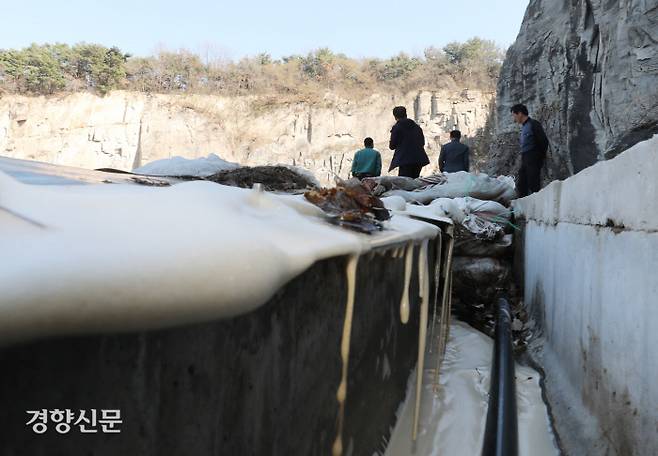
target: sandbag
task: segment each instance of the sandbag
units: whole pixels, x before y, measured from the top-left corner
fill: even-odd
[[[386,209],[398,211],[405,211],[407,204],[405,200],[402,197],[396,196],[381,198],[382,203],[383,202]]]
[[[504,227],[509,223],[510,211],[501,204],[493,201],[485,201],[469,197],[463,198],[439,198],[431,202],[427,207],[437,208],[433,211],[451,218],[456,224],[460,224],[481,239],[493,240],[502,237],[504,233]]]
[[[474,303],[489,304],[494,302],[501,289],[508,288],[511,276],[511,265],[507,261],[486,257],[467,257],[459,256],[453,258],[453,291],[456,298],[465,303]]]
[[[511,212],[501,204],[494,201],[485,201],[469,197],[463,198],[456,198],[452,200],[458,211],[457,212],[461,218],[458,222],[465,227],[480,239],[492,240],[502,237],[504,233],[504,228],[509,222]],[[464,214],[463,218],[460,214]]]
[[[416,202],[422,204],[426,204],[438,198],[457,198],[470,196],[482,200],[489,200],[498,202],[506,206],[516,197],[516,191],[510,179],[505,176],[498,178],[493,178],[483,173],[475,174],[462,171],[458,172],[445,174],[446,182],[419,188],[414,191],[404,190],[389,190],[383,196],[400,196],[409,202]]]
[[[455,199],[447,198],[438,198],[430,203],[429,206],[433,208],[438,212],[442,213],[443,215],[452,219],[456,223],[462,223],[468,214],[466,206],[458,204]]]
[[[456,236],[454,247],[454,253],[456,256],[477,257],[490,257],[499,258],[508,257],[512,252],[512,246],[513,236],[510,234],[504,236],[500,239],[496,240],[485,240],[479,239],[469,232],[466,232],[463,236],[461,233]]]
[[[478,287],[486,285],[504,284],[510,276],[511,272],[511,267],[508,262],[503,261],[499,259],[487,257],[465,257],[457,256],[453,258],[453,269],[454,280],[470,287]]]
[[[486,201],[470,197],[465,197],[463,198],[457,198],[453,199],[454,203],[458,206],[461,211],[467,215],[476,215],[486,220],[504,225],[509,221],[511,215],[511,211],[500,203],[493,201]]]

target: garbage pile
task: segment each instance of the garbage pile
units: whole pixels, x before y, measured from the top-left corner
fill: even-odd
[[[371,234],[383,229],[382,222],[390,218],[390,214],[381,199],[373,195],[369,188],[357,179],[351,179],[347,181],[338,180],[336,187],[315,189],[305,192],[304,196],[310,202],[321,208],[327,215],[330,222],[339,226],[367,234]]]
[[[516,196],[514,178],[503,176],[494,178],[484,174],[459,172],[435,175],[423,178],[385,177],[369,179],[364,183],[377,195],[381,195],[388,207],[418,215],[425,213],[451,218],[455,225],[455,242],[453,254],[453,307],[455,315],[488,334],[493,335],[495,321],[494,306],[502,291],[506,290],[517,319],[514,328],[521,330],[523,316],[516,298],[516,292],[512,279],[512,246],[514,226],[510,203]],[[524,336],[517,330],[515,340],[516,347],[524,347]]]

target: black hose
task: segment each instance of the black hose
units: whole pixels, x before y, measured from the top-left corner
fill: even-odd
[[[506,299],[500,298],[497,305],[497,315],[488,408],[482,456],[518,456],[518,435],[514,360],[512,348],[511,327],[512,319],[509,304]]]

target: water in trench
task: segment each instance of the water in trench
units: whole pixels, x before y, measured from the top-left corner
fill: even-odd
[[[439,385],[433,385],[436,362],[436,350],[427,354],[427,361],[423,370],[422,398],[418,433],[416,442],[411,441],[415,404],[415,373],[411,374],[406,399],[400,406],[397,413],[398,419],[387,446],[384,456],[473,456],[481,454],[488,401],[489,382],[493,347],[492,339],[462,322],[455,321],[451,324],[449,340],[439,376]],[[516,370],[519,446],[519,456],[555,456],[559,454],[550,425],[547,409],[542,399],[539,373],[531,368],[516,364]]]

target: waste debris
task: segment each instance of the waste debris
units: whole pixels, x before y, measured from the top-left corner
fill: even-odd
[[[143,185],[149,186],[164,187],[172,185],[168,182],[163,180],[145,177],[139,176],[131,177],[131,180],[138,184]]]
[[[382,222],[390,218],[390,214],[380,199],[374,195],[368,187],[357,179],[351,179],[346,181],[338,180],[336,187],[314,189],[304,193],[305,198],[310,202],[321,208],[327,215],[330,222],[339,226],[368,234],[383,230]]]
[[[254,184],[262,184],[264,190],[268,191],[277,192],[300,193],[309,189],[316,187],[315,183],[307,176],[293,170],[285,166],[258,166],[254,167],[242,167],[230,170],[224,170],[206,177],[205,180],[215,182],[220,184],[244,188],[252,188]]]
[[[456,316],[493,337],[495,324],[495,303],[504,292],[512,306],[515,322],[513,336],[515,350],[521,351],[525,350],[527,335],[527,316],[522,306],[512,275],[513,232],[515,228],[510,203],[516,196],[514,178],[507,176],[492,177],[482,173],[457,172],[453,173],[441,173],[422,178],[384,177],[363,179],[363,185],[372,191],[373,195],[381,196],[391,210],[421,217],[425,214],[450,218],[454,222],[453,279],[453,310]]]

